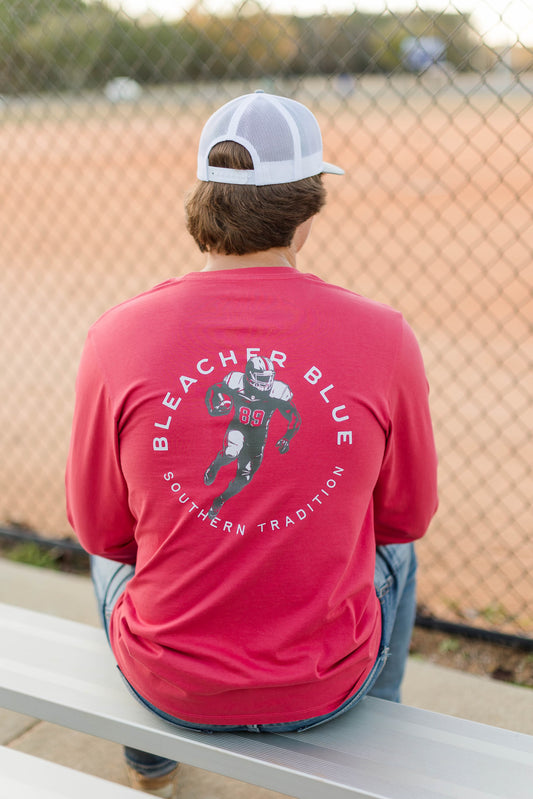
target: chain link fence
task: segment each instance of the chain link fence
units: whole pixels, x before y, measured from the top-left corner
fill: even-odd
[[[71,535],[64,513],[63,482],[77,364],[87,328],[104,309],[168,277],[201,267],[201,258],[184,229],[183,195],[195,179],[195,151],[201,125],[218,104],[257,87],[293,97],[312,107],[323,128],[326,158],[345,167],[345,178],[327,181],[329,200],[302,255],[301,268],[401,309],[417,333],[425,356],[440,460],[440,510],[419,550],[421,569],[419,597],[421,615],[530,639],[533,631],[532,444],[533,346],[533,52],[524,38],[533,10],[514,33],[503,3],[499,15],[476,14],[446,3],[446,11],[395,10],[392,4],[377,11],[321,12],[249,2],[212,8],[197,2],[174,20],[139,10],[139,6],[65,0],[9,0],[0,7],[0,236],[1,526],[58,538]]]

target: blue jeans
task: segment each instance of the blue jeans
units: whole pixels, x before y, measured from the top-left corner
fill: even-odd
[[[382,615],[382,633],[380,647],[377,658],[366,680],[356,693],[335,710],[322,716],[287,723],[248,725],[208,725],[196,724],[175,718],[158,709],[142,697],[128,684],[129,689],[139,702],[159,716],[183,728],[208,733],[221,731],[282,732],[300,732],[328,721],[350,710],[365,696],[372,696],[396,702],[400,702],[400,689],[404,674],[415,615],[416,601],[416,558],[413,544],[386,545],[377,549],[374,583],[376,592],[380,602]],[[94,556],[91,559],[91,569],[99,611],[109,641],[109,627],[112,610],[128,582],[134,576],[134,567]],[[126,747],[125,752],[127,763],[141,773],[152,776],[161,776],[169,772],[176,765],[173,761]]]

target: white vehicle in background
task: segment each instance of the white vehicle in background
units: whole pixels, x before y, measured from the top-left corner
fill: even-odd
[[[114,103],[125,102],[133,102],[139,99],[142,93],[142,89],[139,83],[133,79],[128,77],[117,77],[112,79],[105,85],[104,94],[109,101]]]

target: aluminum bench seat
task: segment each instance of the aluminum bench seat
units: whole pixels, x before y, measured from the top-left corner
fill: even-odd
[[[0,799],[142,799],[145,794],[118,784],[59,765],[16,750],[0,746]]]
[[[97,628],[0,603],[0,706],[115,742],[165,756],[203,769],[303,799],[335,799],[342,797],[363,797],[370,799],[533,799],[533,737],[373,698],[366,698],[357,708],[334,721],[299,734],[216,733],[212,735],[182,731],[149,712],[131,697],[119,674],[103,632]]]

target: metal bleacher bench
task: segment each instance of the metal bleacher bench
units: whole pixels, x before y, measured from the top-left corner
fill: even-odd
[[[115,742],[151,752],[302,799],[336,799],[340,797],[364,797],[376,799],[492,799],[533,799],[533,740],[531,736],[371,698],[364,699],[357,709],[329,723],[300,734],[217,733],[212,735],[181,731],[147,711],[132,698],[120,677],[102,631],[94,627],[0,603],[0,706]],[[124,787],[37,760],[34,782],[30,784],[31,768],[19,767],[29,756],[3,747],[0,751],[0,798],[53,797],[115,799],[141,795]],[[25,790],[14,790],[18,774]],[[96,782],[107,787],[95,789]]]

